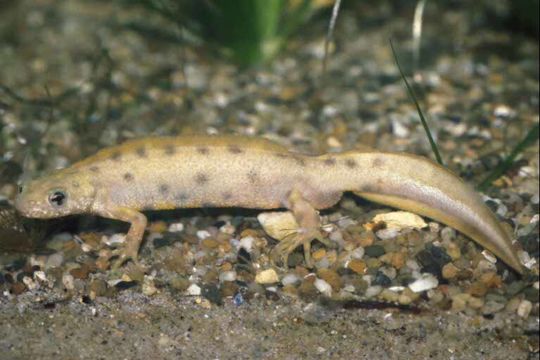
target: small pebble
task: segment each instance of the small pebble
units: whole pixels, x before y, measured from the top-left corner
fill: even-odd
[[[527,300],[522,300],[517,309],[517,315],[523,318],[527,318],[531,312],[532,308],[532,304],[531,302]]]
[[[64,260],[64,256],[62,252],[56,252],[48,257],[46,263],[45,268],[48,269],[54,267],[60,267],[62,264]]]
[[[356,247],[351,253],[351,257],[354,259],[361,260],[363,257],[365,253],[365,249],[362,247]]]
[[[182,223],[171,223],[168,228],[168,232],[174,233],[178,232],[182,232],[184,229],[184,224]]]
[[[384,229],[376,231],[376,234],[379,239],[383,240],[392,239],[398,236],[401,230],[396,228],[387,228],[389,229]]]
[[[442,277],[446,279],[452,279],[456,277],[459,272],[459,269],[452,263],[448,263],[442,267]]]
[[[203,240],[211,236],[210,232],[206,230],[198,230],[196,233],[196,235],[199,240]]]
[[[222,282],[226,281],[231,282],[236,280],[237,276],[237,275],[236,271],[225,271],[219,274],[219,281]]]
[[[259,284],[273,284],[279,282],[279,278],[278,275],[274,269],[268,269],[260,272],[256,274],[255,279],[255,281]]]
[[[116,246],[125,242],[126,235],[121,233],[117,233],[110,236],[103,236],[101,240],[101,242],[106,244],[107,246],[112,247],[116,247]]]
[[[420,278],[416,280],[412,283],[407,286],[412,290],[412,291],[416,293],[432,289],[437,287],[438,285],[438,281],[436,277],[429,273],[423,273]]]
[[[144,280],[142,286],[142,291],[144,295],[151,296],[157,293],[158,291],[154,283],[154,281],[153,277],[149,276],[144,276]]]
[[[312,253],[312,259],[315,261],[319,261],[323,259],[326,255],[326,250],[323,248],[321,248]]]
[[[355,259],[353,259],[347,263],[347,267],[358,274],[362,274],[361,275],[365,274],[367,270],[367,266],[365,262],[361,260]]]
[[[97,297],[105,295],[107,290],[107,284],[105,281],[98,279],[91,281],[89,287],[89,295],[92,300],[93,300]]]
[[[62,282],[64,286],[67,290],[73,290],[74,288],[74,277],[70,274],[64,274],[62,278]]]
[[[301,281],[300,277],[295,274],[287,274],[282,278],[281,283],[285,286],[293,285],[293,286],[297,284]]]
[[[335,292],[339,292],[342,286],[342,282],[341,278],[339,274],[333,270],[325,268],[321,269],[318,269],[317,276],[329,284]]]
[[[487,300],[489,301],[486,301],[483,308],[482,309],[482,313],[485,315],[490,315],[499,312],[504,309],[505,305],[504,303],[498,302],[491,300]]]
[[[191,284],[187,289],[186,291],[187,295],[194,296],[200,296],[202,292],[201,288],[196,284]]]
[[[382,290],[383,288],[380,286],[370,286],[366,289],[365,294],[365,295],[367,298],[371,298],[378,295]]]
[[[250,236],[246,236],[246,237],[241,238],[239,244],[239,248],[243,248],[246,252],[251,253],[253,249],[253,245],[255,241],[254,237]]]
[[[385,251],[383,247],[379,245],[373,245],[365,247],[365,254],[370,257],[375,258],[379,257],[385,254]]]
[[[329,297],[332,295],[332,286],[328,283],[322,279],[317,278],[314,283],[315,288],[322,294]]]
[[[20,282],[15,282],[17,283],[13,283],[10,288],[10,292],[15,295],[18,295],[22,293],[26,290],[26,288],[25,284]]]

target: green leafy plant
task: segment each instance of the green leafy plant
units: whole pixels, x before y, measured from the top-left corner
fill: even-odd
[[[275,56],[285,43],[288,37],[310,18],[318,9],[332,4],[332,1],[310,0],[211,0],[201,1],[179,0],[137,0],[138,3],[159,13],[182,29],[182,32],[187,31],[190,35],[216,46],[225,54],[236,62],[242,65],[251,65],[260,63],[268,60]]]
[[[397,66],[401,76],[405,84],[409,94],[413,101],[415,105],[421,121],[423,127],[425,131],[429,141],[432,150],[436,159],[439,164],[444,166],[444,164],[436,143],[432,135],[427,122],[425,118],[416,96],[405,75],[401,67],[395,50],[391,38],[390,40],[390,44],[393,55]]]
[[[528,132],[524,139],[517,144],[512,150],[494,170],[478,185],[478,190],[484,191],[497,179],[505,173],[511,168],[515,161],[518,156],[528,147],[534,144],[539,138],[539,125],[537,122]]]

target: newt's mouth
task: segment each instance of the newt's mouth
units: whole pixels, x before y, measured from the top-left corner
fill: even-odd
[[[15,205],[14,203],[16,209],[22,216],[30,218],[47,218],[47,212],[43,210],[39,209],[37,202],[33,200],[28,200],[24,198],[24,195],[19,195],[15,200]]]

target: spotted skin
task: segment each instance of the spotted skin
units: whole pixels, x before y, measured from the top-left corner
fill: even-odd
[[[278,245],[273,253],[282,260],[298,246],[303,245],[308,262],[310,244],[313,238],[328,243],[319,230],[318,210],[333,206],[346,190],[373,201],[418,213],[449,225],[464,233],[492,252],[518,272],[523,271],[508,234],[475,191],[450,172],[427,159],[413,155],[372,151],[353,151],[315,156],[309,156],[291,152],[281,146],[264,139],[229,136],[189,136],[185,137],[156,137],[133,140],[118,146],[104,149],[94,155],[71,166],[25,184],[16,201],[16,207],[24,216],[36,218],[51,218],[74,214],[88,213],[131,223],[126,239],[126,246],[119,254],[118,267],[130,258],[135,262],[147,221],[141,210],[202,207],[238,207],[264,209],[287,208],[293,213],[299,225],[298,233]],[[59,191],[66,195],[66,203],[55,207],[49,201],[50,193]]]

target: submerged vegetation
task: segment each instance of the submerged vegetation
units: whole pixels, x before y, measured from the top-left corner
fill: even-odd
[[[137,0],[136,2],[162,15],[180,29],[181,33],[188,32],[190,36],[202,39],[207,45],[211,45],[219,49],[228,57],[237,63],[244,66],[262,63],[271,59],[276,55],[291,35],[299,28],[318,10],[332,4],[333,0],[212,0],[206,1],[172,0]]]

